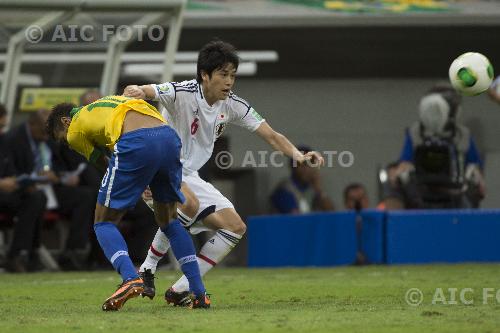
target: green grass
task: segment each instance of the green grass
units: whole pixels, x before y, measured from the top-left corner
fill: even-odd
[[[483,305],[482,288],[500,289],[500,265],[471,265],[397,266],[346,267],[327,269],[282,269],[270,270],[217,268],[206,277],[206,285],[212,294],[213,308],[209,310],[190,310],[168,306],[163,301],[163,292],[176,279],[177,273],[166,271],[159,272],[157,282],[158,296],[153,300],[138,298],[130,300],[120,312],[106,313],[100,310],[101,302],[113,292],[120,279],[114,272],[64,273],[50,273],[19,275],[0,274],[1,291],[0,296],[0,332],[143,332],[147,333],[162,332],[330,332],[500,332],[500,291],[498,302],[493,296]],[[431,304],[436,288],[441,288],[449,301],[448,288],[472,288],[466,299],[475,301],[470,305],[461,304],[457,293],[458,304]],[[405,300],[405,293],[410,287],[423,290],[424,300],[420,306],[409,306]]]

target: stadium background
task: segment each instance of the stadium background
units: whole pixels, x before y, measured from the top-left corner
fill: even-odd
[[[282,1],[223,1],[201,2],[192,1],[188,9],[178,51],[195,51],[214,36],[232,42],[241,50],[275,50],[280,58],[277,62],[259,63],[256,75],[238,77],[235,92],[245,98],[278,130],[288,135],[293,142],[307,144],[321,151],[351,151],[355,158],[354,166],[347,168],[336,166],[322,170],[327,190],[338,207],[342,206],[341,191],[348,182],[358,181],[367,186],[373,207],[377,202],[377,168],[397,159],[402,146],[404,128],[417,119],[416,110],[420,96],[434,83],[446,80],[449,63],[457,55],[470,50],[479,51],[489,56],[494,66],[500,57],[498,30],[500,23],[500,7],[497,1],[449,2],[435,1],[437,9],[414,6],[404,12],[379,8],[374,13],[364,9],[334,11],[320,7],[321,1],[296,1],[292,4]],[[500,207],[500,179],[493,170],[498,170],[499,155],[497,127],[500,117],[497,106],[484,95],[464,100],[463,121],[471,128],[486,162],[487,196],[482,206],[487,208]],[[103,66],[92,64],[24,64],[21,72],[41,75],[44,87],[98,87]],[[286,168],[255,168],[258,185],[253,200],[257,204],[250,208],[254,213],[265,213],[268,209],[268,195],[276,183],[289,172]],[[230,127],[226,132],[237,164],[243,162],[246,151],[270,150],[263,142],[241,129]],[[27,48],[41,52],[68,51],[73,52],[104,50],[105,44],[80,42],[66,43],[43,42]],[[147,38],[142,42],[134,42],[126,52],[162,51],[165,42],[150,42]],[[97,14],[96,19],[107,24],[128,24],[127,16]],[[24,13],[21,20],[9,16],[1,18],[6,27],[17,27],[31,17],[29,13]],[[158,80],[122,76],[119,85]],[[23,120],[23,114],[15,112],[14,123]],[[379,2],[393,7],[407,2]],[[5,50],[5,35],[0,47]],[[174,77],[178,80],[189,77]]]
[[[347,169],[339,166],[321,169],[326,189],[338,207],[342,207],[341,189],[349,182],[359,181],[368,187],[372,208],[377,202],[377,168],[398,158],[403,141],[404,128],[416,120],[419,97],[434,83],[447,80],[448,66],[457,55],[470,50],[485,53],[497,69],[500,65],[500,1],[321,1],[317,0],[249,1],[200,1],[189,1],[178,51],[196,51],[211,38],[218,37],[233,43],[241,50],[275,50],[280,58],[275,62],[258,62],[256,75],[238,77],[235,91],[250,102],[278,130],[283,132],[295,143],[309,144],[318,150],[352,151],[355,164]],[[213,295],[215,312],[189,313],[177,308],[165,308],[162,300],[132,301],[115,318],[99,312],[100,303],[118,281],[115,272],[40,273],[21,275],[0,274],[0,281],[5,288],[0,299],[1,332],[127,331],[143,330],[150,332],[178,331],[231,332],[237,327],[239,331],[378,332],[498,331],[498,299],[487,304],[479,296],[481,288],[498,286],[498,264],[435,265],[429,265],[280,269],[217,268],[205,278]],[[498,215],[481,216],[469,211],[461,216],[426,216],[417,222],[399,221],[399,233],[391,235],[397,246],[405,246],[404,260],[418,262],[443,253],[447,260],[462,255],[457,261],[498,261]],[[286,244],[307,260],[339,258],[352,260],[356,252],[355,215],[350,212],[321,216],[313,221],[299,217],[279,221],[289,223],[275,230],[276,234],[263,232],[258,254],[260,258],[275,260],[291,257]],[[482,206],[486,208],[500,208],[500,160],[499,135],[500,107],[482,95],[464,99],[463,121],[472,130],[486,164],[487,196]],[[230,197],[244,217],[268,212],[268,195],[276,183],[289,174],[286,168],[254,168],[248,171],[227,171],[231,176],[213,181]],[[92,64],[23,64],[20,72],[41,75],[43,87],[99,87],[103,66]],[[225,132],[236,161],[242,161],[247,151],[270,150],[261,140],[241,128],[229,127]],[[13,13],[2,9],[0,13],[0,58],[5,55],[9,34],[35,20],[39,14],[26,11]],[[106,43],[52,43],[45,40],[37,45],[27,45],[27,52],[105,52]],[[476,293],[475,304],[430,304],[437,287],[471,288]],[[98,14],[93,17],[98,24],[129,24],[136,16],[128,14]],[[165,44],[146,41],[131,44],[127,52],[163,51]],[[410,287],[423,291],[424,303],[413,307],[405,297]],[[133,77],[122,75],[119,86],[157,81],[158,77]],[[161,270],[157,282],[163,289],[177,278],[176,272]],[[27,114],[17,109],[22,87],[18,91],[13,126],[23,121]],[[376,224],[378,229],[365,229],[384,242],[384,224]],[[231,255],[243,258],[247,245],[241,244]],[[319,225],[335,228],[319,234],[308,233]],[[309,256],[306,250],[328,250],[324,256]],[[384,246],[370,238],[368,246],[381,251]],[[479,260],[470,260],[469,254],[482,256]],[[335,229],[343,219],[349,220],[347,224]],[[175,76],[176,81],[193,77]],[[382,213],[367,212],[379,218]],[[422,222],[430,222],[422,229]]]

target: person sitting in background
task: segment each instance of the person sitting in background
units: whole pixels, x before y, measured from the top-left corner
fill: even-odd
[[[366,189],[362,184],[358,183],[351,183],[345,187],[343,192],[344,204],[345,209],[350,210],[354,210],[358,211],[369,208],[369,200]]]
[[[7,122],[7,113],[3,105],[0,105],[0,213],[7,214],[10,216],[14,216],[18,219],[14,225],[12,241],[7,256],[6,267],[7,271],[20,273],[28,271],[32,267],[31,263],[36,259],[35,251],[39,244],[39,229],[46,204],[46,198],[44,193],[27,183],[23,185],[16,177],[16,171],[11,157],[8,152],[5,141],[4,129]]]
[[[86,105],[90,104],[103,97],[101,93],[98,90],[90,89],[86,91],[80,96],[80,105]]]
[[[45,123],[50,113],[50,110],[40,110],[31,114],[26,122],[11,130],[7,138],[8,147],[18,174],[42,176],[45,180],[37,186],[43,189],[48,200],[47,209],[55,209],[59,212],[70,217],[69,234],[59,262],[63,269],[71,270],[83,268],[83,260],[81,256],[86,252],[89,239],[89,231],[92,227],[95,192],[89,188],[80,186],[80,176],[68,169],[57,153],[57,148],[54,142],[48,140],[48,136],[45,130]]]
[[[400,196],[406,200],[402,205],[407,208],[476,208],[486,193],[482,173],[482,162],[474,141],[468,129],[457,122],[461,104],[461,97],[454,89],[447,85],[433,87],[421,100],[419,108],[419,121],[413,124],[406,132],[405,141],[397,169],[393,174],[396,180],[392,179],[391,183],[400,185],[399,190],[405,192]]]
[[[314,211],[333,211],[334,207],[333,202],[323,190],[320,174],[318,169],[310,166],[306,163],[296,164],[290,162],[291,175],[288,179],[281,181],[271,195],[271,202],[273,210],[281,214],[302,214]],[[298,146],[297,149],[305,154],[313,150],[306,146]]]
[[[390,163],[384,168],[379,171],[379,195],[380,201],[378,205],[377,204],[377,209],[382,210],[401,210],[405,208],[404,203],[408,201],[404,197],[405,193],[403,191],[401,187],[401,183],[398,176],[400,161],[395,161]]]
[[[0,136],[2,139],[4,138],[5,130],[7,126],[7,122],[8,118],[7,115],[7,111],[4,105],[2,104],[0,104]]]

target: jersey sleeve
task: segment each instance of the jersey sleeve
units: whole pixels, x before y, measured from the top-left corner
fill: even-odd
[[[74,150],[85,157],[88,160],[93,163],[95,163],[101,154],[101,150],[94,146],[83,133],[79,132],[69,132],[67,138],[69,146]]]
[[[252,132],[254,132],[265,120],[261,115],[254,110],[247,101],[233,94],[229,97],[229,109],[231,122],[237,125],[245,128]]]
[[[175,103],[176,95],[176,90],[173,84],[169,82],[164,82],[166,83],[156,84],[151,84],[155,92],[155,101],[159,101],[162,105],[168,108],[169,107]]]

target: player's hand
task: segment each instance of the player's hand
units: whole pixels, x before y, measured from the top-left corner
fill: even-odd
[[[317,167],[324,166],[325,162],[324,163],[324,159],[319,152],[313,151],[312,151],[305,154],[304,155],[304,162],[308,163],[309,166],[313,167]]]
[[[488,88],[488,93],[490,97],[492,100],[498,102],[496,103],[500,103],[500,76],[498,77],[497,77],[491,85],[489,89]]]
[[[123,96],[130,97],[140,99],[144,99],[146,96],[145,92],[137,85],[128,85],[124,90]]]

